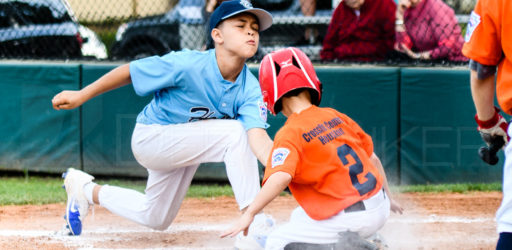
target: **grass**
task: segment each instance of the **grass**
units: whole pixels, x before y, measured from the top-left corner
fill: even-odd
[[[34,204],[36,205],[54,203],[63,203],[67,200],[65,191],[62,187],[64,181],[60,178],[52,177],[0,177],[0,205],[15,205]],[[233,192],[228,184],[194,184],[188,189],[187,197],[193,197],[200,198],[204,197],[233,196]],[[124,187],[136,190],[140,192],[144,192],[146,180],[122,180],[114,179],[112,180],[100,180],[96,182],[99,184],[106,184]]]
[[[62,179],[54,178],[44,178],[28,177],[26,178],[20,177],[14,178],[0,178],[0,205],[25,204],[43,204],[63,202],[66,198],[65,192],[61,187],[62,183]]]
[[[194,184],[190,186],[186,197],[202,198],[206,198],[222,196],[234,196],[230,185],[226,184]],[[146,180],[132,181],[113,179],[114,180],[101,180],[96,183],[101,184],[105,184],[129,188],[136,190],[140,192],[144,192]]]
[[[501,191],[502,186],[500,182],[495,182],[493,183],[462,183],[446,184],[424,185],[408,185],[392,187],[390,189],[395,192],[407,193],[410,192],[435,193],[449,192],[462,193],[477,191],[487,192],[494,191]]]
[[[0,205],[15,205],[32,204],[36,205],[54,203],[64,203],[66,200],[65,190],[61,187],[63,183],[61,178],[51,177],[27,176],[23,177],[0,177]],[[449,192],[464,193],[474,191],[481,191],[485,192],[494,191],[501,191],[501,183],[467,183],[451,184],[417,185],[392,186],[391,189],[394,192],[406,193],[411,192],[434,193]],[[192,184],[188,191],[187,197],[206,198],[221,196],[233,196],[233,192],[228,184]],[[123,180],[113,179],[111,180],[99,180],[98,184],[106,184],[124,187],[134,189],[143,193],[145,186],[145,180]]]

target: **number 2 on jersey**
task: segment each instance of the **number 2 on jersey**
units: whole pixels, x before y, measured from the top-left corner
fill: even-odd
[[[352,184],[358,191],[361,196],[371,191],[375,188],[376,184],[376,178],[372,173],[368,172],[365,176],[367,180],[361,184],[357,176],[357,175],[363,172],[363,165],[360,159],[353,149],[349,145],[345,144],[337,148],[337,154],[343,165],[349,164],[348,155],[351,155],[356,162],[349,166],[349,173]]]

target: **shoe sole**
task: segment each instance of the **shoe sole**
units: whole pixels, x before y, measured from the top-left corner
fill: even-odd
[[[79,218],[80,214],[76,206],[75,200],[76,199],[72,198],[72,202],[68,202],[66,209],[66,213],[65,218],[67,224],[66,226],[70,231],[72,235],[77,236],[81,234],[82,230],[82,224]],[[75,211],[71,211],[73,207]]]

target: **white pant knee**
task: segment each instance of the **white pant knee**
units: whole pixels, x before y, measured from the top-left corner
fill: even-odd
[[[167,218],[160,215],[156,215],[150,214],[149,216],[148,214],[147,222],[146,226],[155,230],[157,230],[161,231],[165,230],[171,225],[172,221],[173,220],[167,220]]]
[[[179,207],[179,205],[177,209],[170,209],[159,204],[155,202],[147,201],[147,199],[144,205],[145,209],[141,210],[142,220],[142,224],[155,230],[163,231],[167,229],[175,218],[177,214]]]

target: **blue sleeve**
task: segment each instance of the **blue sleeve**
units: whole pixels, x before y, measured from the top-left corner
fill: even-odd
[[[176,72],[180,72],[177,68],[179,60],[177,58],[176,53],[172,52],[162,57],[157,56],[149,57],[134,61],[130,63],[130,74],[133,86],[137,95],[144,96],[151,94],[161,89],[175,86]]]
[[[247,68],[247,78],[246,87],[244,90],[244,96],[243,101],[238,110],[238,119],[242,124],[246,130],[246,131],[252,128],[261,128],[266,129],[270,126],[267,123],[267,109],[262,97],[261,91],[259,83],[253,75],[252,75]]]

